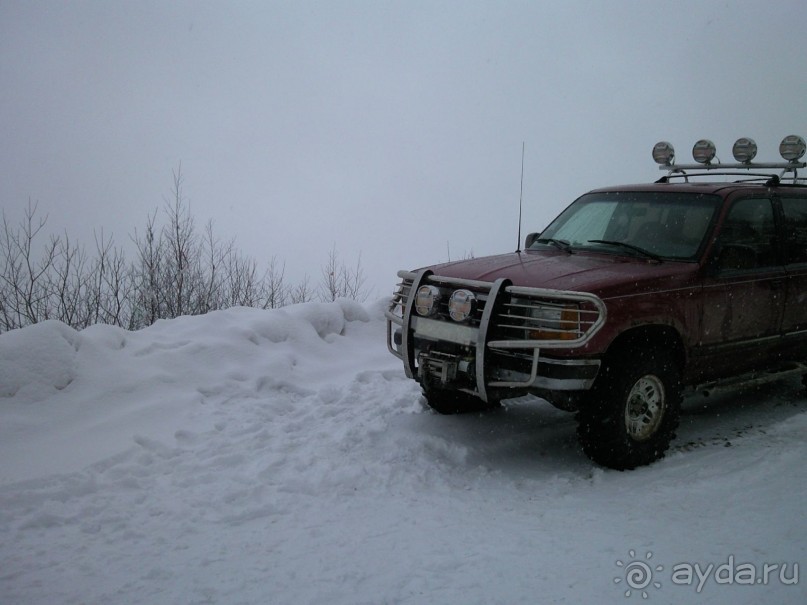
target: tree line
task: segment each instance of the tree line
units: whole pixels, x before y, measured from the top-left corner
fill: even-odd
[[[17,224],[10,224],[3,211],[0,229],[0,333],[50,319],[59,320],[78,330],[96,323],[112,324],[130,330],[146,327],[161,319],[200,314],[235,306],[245,306],[266,309],[315,300],[326,301],[348,298],[364,302],[368,296],[360,254],[354,266],[341,261],[334,245],[320,271],[320,280],[313,286],[307,274],[300,283],[292,284],[286,280],[284,263],[273,255],[262,270],[258,262],[237,249],[235,239],[221,240],[214,233],[211,220],[199,229],[182,192],[183,178],[180,168],[174,172],[171,194],[165,201],[161,215],[164,221],[158,225],[158,209],[149,215],[142,230],[130,234],[135,258],[128,259],[123,249],[102,232],[96,234],[93,248],[89,251],[67,235],[57,236],[44,234],[47,218],[38,213],[37,204],[29,202],[22,220]]]

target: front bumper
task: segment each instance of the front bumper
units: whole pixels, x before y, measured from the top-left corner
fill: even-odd
[[[488,401],[497,393],[508,390],[515,396],[520,391],[583,391],[591,387],[599,369],[600,359],[551,356],[552,351],[583,347],[605,322],[606,307],[598,297],[585,293],[513,286],[504,278],[492,283],[435,276],[428,269],[415,273],[402,271],[398,274],[403,280],[387,311],[387,338],[389,351],[403,360],[406,375],[421,382],[466,391]],[[444,317],[428,318],[419,316],[414,310],[414,293],[423,284],[435,284],[442,288],[473,288],[483,302],[481,311],[472,323],[458,323]],[[576,305],[579,321],[573,334],[557,329],[557,338],[547,338],[543,329],[540,338],[530,337],[537,332],[528,323],[535,322],[529,310],[545,305]],[[515,316],[509,308],[518,307],[524,314]]]

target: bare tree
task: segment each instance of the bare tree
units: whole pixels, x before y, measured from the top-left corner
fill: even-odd
[[[221,307],[240,306],[262,307],[264,304],[263,279],[258,277],[258,268],[256,260],[233,253],[228,257],[226,290],[227,294],[226,303]]]
[[[93,323],[105,323],[127,328],[132,327],[132,295],[133,291],[132,274],[128,271],[125,257],[122,250],[114,246],[112,238],[106,240],[102,230],[100,237],[95,233],[96,259],[91,274],[91,290],[88,299],[93,312]]]
[[[348,267],[339,257],[334,244],[330,252],[328,260],[321,268],[321,280],[318,291],[320,300],[328,302],[341,298],[348,298],[362,302],[368,297],[364,287],[366,279],[361,263],[361,255],[359,254],[356,264],[353,268]]]
[[[9,224],[4,211],[2,215],[3,229],[0,233],[0,244],[2,248],[2,281],[0,285],[2,293],[0,300],[0,311],[2,311],[3,331],[14,329],[24,324],[24,306],[22,302],[22,294],[24,290],[22,283],[23,267],[22,253],[16,242],[18,238],[18,234]]]
[[[334,245],[325,264],[321,268],[321,283],[314,288],[307,273],[299,284],[287,284],[285,263],[273,255],[262,274],[256,260],[237,252],[234,239],[222,241],[214,234],[212,222],[208,221],[203,233],[198,232],[183,190],[181,163],[173,173],[171,196],[164,200],[162,227],[157,224],[159,209],[148,215],[142,234],[135,230],[131,238],[135,251],[134,261],[130,263],[111,237],[96,232],[93,258],[66,234],[42,242],[47,218],[38,216],[37,205],[29,201],[20,225],[11,225],[3,212],[0,228],[0,332],[52,318],[58,319],[78,329],[94,323],[107,323],[138,330],[160,319],[187,314],[200,314],[237,305],[268,309],[315,300],[332,301],[343,297],[363,301],[367,298],[361,254],[352,268],[342,261]]]
[[[194,309],[195,312],[202,313],[221,308],[227,305],[228,295],[227,283],[232,258],[235,254],[234,249],[234,239],[224,243],[214,236],[213,232],[212,221],[208,221],[205,230],[205,235],[201,247],[206,266],[198,268],[197,272],[202,283],[198,293],[199,300]]]
[[[327,302],[335,300],[340,297],[344,287],[344,277],[339,264],[338,255],[334,244],[329,254],[328,261],[321,268],[321,281],[319,287],[319,295],[320,299]]]
[[[75,327],[84,327],[93,323],[94,315],[87,282],[86,251],[78,245],[72,244],[66,232],[62,240],[56,240],[58,244],[50,269],[46,275],[50,295],[48,316],[61,321]]]
[[[280,264],[275,255],[269,260],[269,265],[264,277],[265,291],[265,302],[262,308],[278,308],[286,305],[289,294],[288,289],[285,283],[285,263]]]
[[[291,303],[294,304],[309,302],[314,299],[314,291],[310,285],[310,278],[306,274],[302,281],[291,289],[290,298]]]
[[[470,251],[465,250],[459,260],[469,260],[475,258],[474,252],[472,248]],[[447,262],[451,262],[451,255],[450,244],[447,240]]]
[[[166,259],[163,270],[165,301],[169,318],[199,312],[198,306],[194,304],[195,290],[198,286],[194,269],[199,253],[193,217],[184,202],[183,191],[183,179],[180,165],[173,173],[172,199],[166,201],[165,210],[169,223],[164,228],[162,234],[165,247]]]
[[[35,241],[46,224],[47,217],[37,217],[37,205],[29,201],[23,219],[17,228],[10,226],[4,212],[2,216],[3,228],[0,234],[0,246],[2,246],[3,264],[2,278],[3,286],[3,315],[6,324],[3,329],[12,329],[49,318],[49,301],[48,274],[53,265],[59,245],[59,239],[54,237],[44,246],[39,262],[34,259]]]
[[[355,266],[352,269],[342,264],[344,290],[341,296],[360,302],[365,302],[368,296],[365,286],[366,278],[361,261],[361,253],[359,253]]]
[[[164,245],[155,230],[156,210],[154,214],[148,216],[144,235],[141,239],[136,230],[132,238],[137,249],[138,257],[131,270],[133,282],[134,302],[134,313],[133,324],[138,327],[150,325],[165,315],[162,288],[162,260]]]

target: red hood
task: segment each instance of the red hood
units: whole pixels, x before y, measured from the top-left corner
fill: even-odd
[[[698,268],[698,264],[667,261],[661,263],[612,255],[584,253],[569,254],[558,251],[524,251],[524,252],[485,257],[443,264],[432,267],[436,275],[492,282],[502,277],[512,280],[513,285],[590,292],[605,298],[654,289],[680,287],[693,284]]]

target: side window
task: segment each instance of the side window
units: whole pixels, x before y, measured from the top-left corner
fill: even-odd
[[[807,263],[807,198],[782,198],[781,201],[784,215],[786,263]]]
[[[721,270],[744,270],[770,267],[777,264],[775,242],[775,229],[773,209],[769,199],[744,199],[733,204],[725,221],[720,235],[721,249],[719,264]]]

